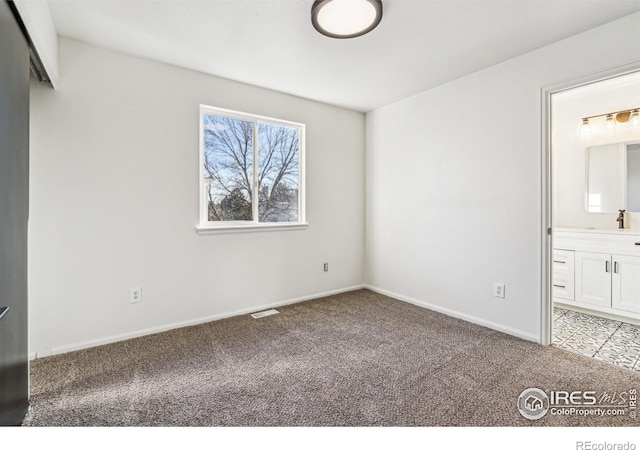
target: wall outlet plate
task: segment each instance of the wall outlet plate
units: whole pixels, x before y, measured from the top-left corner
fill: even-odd
[[[142,301],[142,291],[141,287],[136,287],[134,288],[130,288],[130,303],[137,303]]]
[[[496,282],[494,285],[494,297],[501,298],[505,298],[505,285],[504,283]]]

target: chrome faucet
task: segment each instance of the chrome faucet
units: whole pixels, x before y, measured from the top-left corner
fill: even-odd
[[[624,214],[626,210],[619,210],[619,215],[616,220],[618,221],[618,229],[624,229]]]

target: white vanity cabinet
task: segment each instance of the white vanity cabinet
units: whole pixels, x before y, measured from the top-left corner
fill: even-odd
[[[635,313],[640,313],[640,257],[630,256],[614,255],[612,269],[612,309]]]
[[[561,250],[557,249],[553,251],[553,283],[552,290],[554,298],[559,298],[568,301],[574,301],[574,251]]]
[[[553,301],[610,315],[640,319],[640,234],[626,230],[618,231],[573,230],[554,230],[553,285]],[[566,295],[568,290],[559,287],[570,284],[564,281],[570,279],[572,274],[564,274],[570,271],[573,264],[573,295]],[[573,261],[572,265],[566,261]]]
[[[602,253],[584,252],[579,251],[575,253],[575,269],[576,289],[575,301],[582,303],[607,307],[611,307],[611,301],[612,295],[611,288],[612,284],[611,277],[611,255]]]

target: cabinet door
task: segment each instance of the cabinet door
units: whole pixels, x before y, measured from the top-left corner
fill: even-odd
[[[566,250],[559,250],[555,249],[553,253],[553,297],[561,299],[573,301],[574,299],[574,252]]]
[[[607,307],[611,307],[611,272],[612,268],[611,255],[607,254],[584,252],[575,252],[575,301],[595,305]]]
[[[631,312],[636,312],[640,313],[640,257],[613,255],[612,292],[612,307],[616,309]]]

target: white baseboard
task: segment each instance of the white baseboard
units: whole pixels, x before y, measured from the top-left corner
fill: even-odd
[[[56,355],[84,349],[130,339],[158,333],[184,327],[191,326],[241,315],[252,313],[263,310],[287,305],[357,290],[365,288],[363,284],[348,287],[291,299],[233,311],[199,318],[152,327],[132,332],[124,333],[63,346],[53,347],[50,352],[44,351],[39,351],[36,353],[30,353],[30,358],[33,359]]]
[[[540,343],[540,337],[520,330],[482,319],[463,313],[436,305],[382,289],[374,286],[365,285],[364,288],[401,301],[405,302],[454,317],[479,325],[533,342]]]

